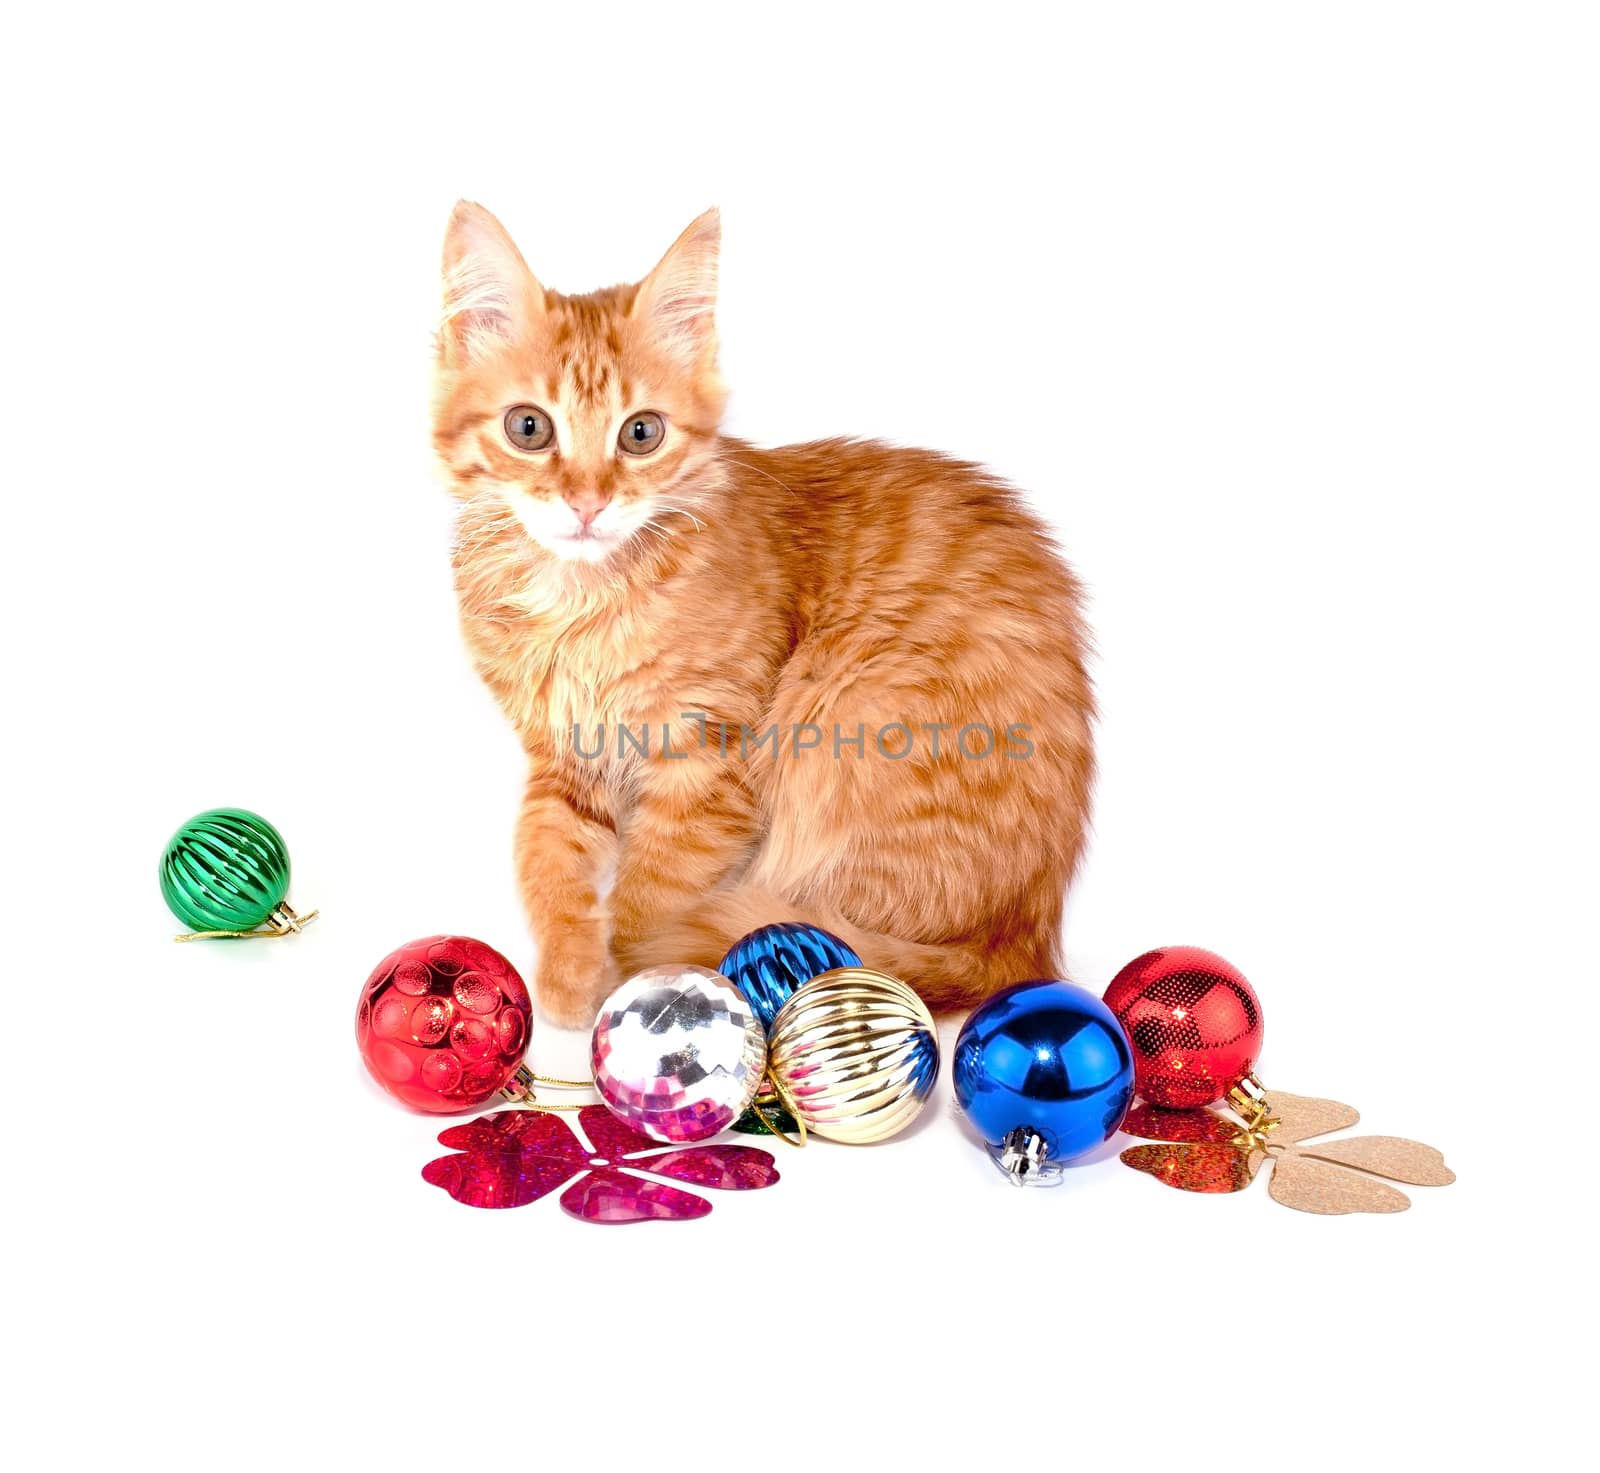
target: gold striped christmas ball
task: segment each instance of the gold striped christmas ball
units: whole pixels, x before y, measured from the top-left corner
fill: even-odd
[[[902,981],[870,969],[854,967],[825,972],[798,989],[776,1014],[768,1039],[768,1066],[784,1101],[809,1130],[825,1138],[854,1145],[885,1140],[906,1128],[921,1110],[933,1088],[939,1065],[939,1044],[933,1018],[920,997]]]

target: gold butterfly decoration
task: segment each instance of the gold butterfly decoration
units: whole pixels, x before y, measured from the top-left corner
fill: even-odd
[[[1240,1086],[1228,1099],[1237,1116],[1211,1110],[1174,1110],[1136,1103],[1121,1127],[1126,1132],[1161,1144],[1134,1146],[1121,1152],[1122,1162],[1180,1190],[1205,1193],[1235,1192],[1249,1186],[1265,1161],[1273,1162],[1268,1194],[1279,1203],[1303,1211],[1325,1215],[1400,1212],[1411,1206],[1409,1197],[1387,1182],[1443,1187],[1455,1179],[1439,1151],[1422,1143],[1391,1136],[1359,1136],[1325,1142],[1315,1139],[1358,1123],[1358,1111],[1338,1102]]]

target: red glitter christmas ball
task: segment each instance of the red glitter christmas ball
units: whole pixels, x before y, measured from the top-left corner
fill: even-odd
[[[482,1105],[506,1083],[521,1062],[529,1036],[532,1000],[519,974],[504,956],[481,942],[465,937],[441,935],[416,940],[389,953],[370,975],[359,998],[356,1022],[357,1043],[370,1074],[384,1089],[412,1108],[429,1113],[460,1112]]]
[[[1262,1045],[1263,1021],[1257,994],[1242,974],[1222,957],[1197,947],[1175,946],[1148,951],[1124,967],[1108,986],[1103,1000],[1120,1021],[1132,1044],[1136,1093],[1151,1104],[1169,1108],[1197,1108],[1218,1101],[1254,1067]]]

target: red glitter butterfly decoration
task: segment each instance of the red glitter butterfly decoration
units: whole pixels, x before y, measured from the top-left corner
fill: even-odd
[[[497,1111],[441,1132],[438,1143],[461,1153],[430,1160],[422,1169],[423,1178],[466,1205],[483,1208],[519,1207],[537,1200],[576,1177],[559,1198],[565,1212],[586,1222],[609,1224],[704,1217],[713,1209],[704,1197],[634,1174],[640,1170],[704,1188],[742,1190],[766,1188],[779,1180],[773,1155],[755,1148],[731,1145],[669,1147],[622,1124],[601,1105],[578,1110],[578,1122],[590,1145],[586,1148],[563,1118],[551,1113],[528,1110]]]

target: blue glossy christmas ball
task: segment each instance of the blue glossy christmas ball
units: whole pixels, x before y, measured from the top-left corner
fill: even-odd
[[[779,1009],[801,986],[825,972],[845,967],[861,967],[861,958],[839,938],[818,927],[799,923],[783,923],[766,926],[743,937],[729,950],[716,969],[735,984],[757,1013],[765,1030],[769,1031]]]
[[[968,1018],[956,1041],[952,1074],[958,1103],[991,1149],[1011,1155],[1000,1164],[1017,1176],[1045,1160],[1058,1164],[1096,1148],[1118,1129],[1133,1098],[1133,1058],[1127,1038],[1117,1019],[1099,997],[1075,985],[1050,979],[1019,983],[994,995]]]

